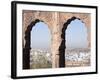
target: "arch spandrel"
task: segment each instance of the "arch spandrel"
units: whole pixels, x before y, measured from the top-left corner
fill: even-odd
[[[25,17],[26,17],[26,20],[25,20],[25,27],[27,27],[31,22],[35,20],[38,19],[42,21],[48,25],[49,28],[51,30],[52,29],[51,27],[52,27],[52,24],[53,24],[53,17],[52,14],[53,14],[53,12],[45,12],[45,11],[30,11],[30,12],[28,12],[26,11],[26,14]],[[26,17],[27,16],[27,17]]]
[[[24,40],[25,35],[25,31],[26,31],[28,26],[31,22],[37,20],[35,19],[40,19],[38,20],[42,21],[47,24],[49,29],[50,29],[50,32],[52,32],[53,20],[52,21],[53,17],[52,19],[53,15],[52,17],[53,12],[50,12],[38,11],[24,10],[23,11],[23,45],[24,43],[23,47],[25,44],[25,38]]]
[[[73,16],[81,20],[82,21],[87,25],[85,26],[91,26],[90,23],[91,18],[89,17],[91,17],[89,13],[67,13],[61,12],[60,15],[60,24],[64,24],[67,20],[72,18]]]
[[[35,17],[41,20],[48,25],[48,26],[51,31],[53,24],[52,26],[53,22],[53,15],[52,17],[53,12],[41,12],[40,10],[39,14],[40,15]]]

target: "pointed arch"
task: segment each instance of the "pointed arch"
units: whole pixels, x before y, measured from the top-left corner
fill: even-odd
[[[61,42],[60,46],[59,47],[59,67],[65,67],[65,53],[66,45],[66,41],[65,37],[66,33],[65,32],[68,27],[69,24],[76,19],[81,20],[81,19],[74,16],[73,17],[67,20],[63,25],[61,36],[62,41]],[[82,22],[83,24],[83,21]]]
[[[23,69],[30,69],[30,56],[31,42],[31,32],[32,28],[36,25],[36,23],[40,22],[44,22],[45,23],[44,21],[37,19],[33,21],[28,25],[28,26],[25,32],[25,38],[24,36],[25,40],[25,45],[23,49]]]

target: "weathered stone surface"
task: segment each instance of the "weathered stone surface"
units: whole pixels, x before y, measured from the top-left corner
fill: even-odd
[[[59,48],[63,40],[65,41],[64,38],[61,38],[62,33],[62,29],[63,29],[65,23],[70,19],[70,23],[72,20],[75,20],[70,18],[75,17],[75,19],[79,19],[80,20],[84,23],[85,23],[86,27],[87,27],[87,31],[88,37],[87,36],[88,43],[88,47],[90,47],[91,41],[90,33],[91,31],[91,15],[88,13],[69,13],[65,12],[67,13],[63,12],[53,12],[39,11],[23,10],[23,35],[22,33],[23,37],[23,48],[25,48],[26,41],[25,38],[25,33],[28,27],[31,23],[33,20],[33,22],[37,19],[41,21],[42,21],[47,24],[49,29],[50,29],[51,35],[51,45],[52,61],[52,67],[59,67],[60,63],[59,65],[59,56],[60,56],[59,52]]]

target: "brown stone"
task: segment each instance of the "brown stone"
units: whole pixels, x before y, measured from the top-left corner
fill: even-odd
[[[59,67],[64,67],[65,65],[63,57],[64,57],[64,53],[61,53],[64,51],[65,47],[65,39],[64,35],[65,36],[64,32],[66,29],[68,25],[69,24],[70,24],[72,20],[78,19],[85,23],[85,24],[87,28],[87,32],[88,36],[87,41],[88,39],[88,47],[90,47],[91,41],[90,33],[91,31],[91,15],[88,13],[75,13],[59,12],[53,12],[39,11],[23,10],[23,34],[22,33],[23,37],[23,49],[26,49],[26,41],[25,37],[26,35],[25,31],[26,32],[28,28],[31,23],[36,21],[38,19],[40,21],[42,21],[47,24],[49,29],[50,29],[51,35],[51,46],[52,62],[52,67],[56,68]],[[30,51],[30,46],[28,46],[27,47]],[[35,25],[35,24],[33,25],[32,23],[31,27]],[[64,29],[64,23],[66,27]],[[23,53],[23,57],[25,54],[26,53]]]

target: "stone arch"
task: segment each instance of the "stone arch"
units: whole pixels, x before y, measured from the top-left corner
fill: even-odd
[[[31,37],[30,39],[31,35],[30,37],[31,33],[31,31],[33,27],[34,27],[36,23],[40,22],[44,22],[45,23],[44,21],[37,19],[33,21],[28,25],[28,26],[25,32],[25,38],[24,36],[25,41],[25,45],[23,49],[23,69],[30,69],[30,56],[31,42]]]
[[[62,31],[60,32],[62,32],[61,35],[61,39],[62,39],[61,43],[59,47],[59,67],[65,67],[65,55],[66,43],[65,45],[66,41],[65,36],[65,32],[69,24],[76,19],[80,20],[83,24],[84,23],[81,19],[74,16],[73,17],[67,20],[63,25]],[[87,33],[88,33],[88,32],[87,31]]]
[[[64,23],[66,23],[66,21],[67,21],[73,17],[76,17],[76,19],[78,19],[83,22],[82,23],[84,23],[87,29],[88,35],[87,39],[88,39],[88,48],[90,48],[91,47],[91,35],[90,34],[91,34],[91,14],[90,13],[60,13],[60,26],[62,26],[61,30],[62,30]],[[61,34],[63,34],[61,33]],[[61,31],[62,32],[62,31]]]
[[[63,60],[60,55],[64,55],[60,53],[59,52],[59,51],[62,52],[65,50],[63,49],[62,48],[61,44],[63,44],[63,40],[65,40],[60,36],[62,35],[63,37],[62,33],[62,29],[64,29],[63,26],[65,22],[66,24],[66,20],[67,21],[73,17],[74,18],[72,19],[77,18],[84,22],[89,31],[87,32],[89,32],[88,35],[89,35],[88,39],[88,43],[91,44],[91,35],[90,37],[91,29],[91,14],[89,13],[79,13],[75,12],[77,13],[69,12],[61,12],[45,11],[41,11],[27,10],[23,10],[22,14],[23,14],[22,20],[23,19],[22,27],[23,25],[22,30],[22,43],[23,51],[24,51],[26,43],[25,36],[26,31],[28,26],[30,25],[28,24],[33,25],[35,25],[31,22],[38,22],[38,20],[41,21],[41,20],[47,24],[49,29],[50,29],[51,35],[51,46],[52,62],[52,68],[64,67],[62,66],[65,64],[61,61],[60,60],[62,60]],[[27,49],[29,48],[30,50],[30,47],[25,48]],[[26,68],[28,67],[25,68],[27,69],[30,67]],[[30,44],[28,43],[27,43],[28,45]],[[59,55],[60,57],[60,59],[59,59]],[[90,44],[89,47],[91,46]],[[31,30],[31,27],[30,28]]]

